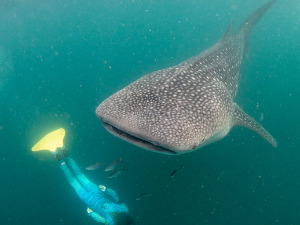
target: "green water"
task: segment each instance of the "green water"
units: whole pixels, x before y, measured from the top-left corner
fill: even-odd
[[[107,165],[121,156],[124,160],[120,166],[127,169],[118,178],[108,179],[103,167],[94,171],[83,170],[93,182],[111,187],[118,192],[121,201],[126,203],[137,224],[146,225],[204,224],[209,225],[267,225],[271,224],[296,225],[300,223],[300,121],[299,117],[300,81],[300,4],[298,0],[278,1],[263,18],[253,31],[248,57],[244,60],[239,90],[236,101],[244,110],[256,119],[277,139],[278,148],[274,148],[252,131],[240,127],[234,128],[226,138],[192,153],[178,156],[167,156],[140,149],[109,134],[103,127],[95,114],[95,109],[104,99],[145,74],[177,64],[186,59],[199,53],[217,42],[231,22],[235,19],[235,28],[247,16],[266,1],[219,0],[153,1],[82,0],[64,1],[2,0],[0,7],[0,97],[0,201],[1,205],[0,224],[7,225],[97,224],[86,214],[86,207],[78,198],[67,182],[52,156],[47,152],[32,153],[30,149],[45,133],[61,127],[67,130],[65,143],[73,157],[83,169],[91,164],[101,162]],[[136,202],[136,197],[143,192],[152,194]],[[181,167],[185,167],[171,179],[170,172]]]

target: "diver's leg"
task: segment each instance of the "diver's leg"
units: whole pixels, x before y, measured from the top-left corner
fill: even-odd
[[[69,169],[67,165],[64,161],[60,161],[59,164],[60,167],[64,173],[69,183],[73,188],[79,197],[81,196],[83,191],[86,192],[86,191],[79,181],[76,178],[72,173],[70,169]]]
[[[96,185],[89,180],[82,172],[76,163],[71,157],[67,157],[67,162],[71,167],[74,172],[75,175],[79,181],[83,186],[85,188],[89,191],[94,189],[98,189],[97,185]]]
[[[67,178],[68,181],[71,186],[72,186],[76,193],[79,197],[85,204],[89,205],[90,201],[89,203],[90,194],[88,190],[81,184],[73,174],[70,169],[66,163],[67,162],[62,161],[59,163],[60,167],[64,173]]]

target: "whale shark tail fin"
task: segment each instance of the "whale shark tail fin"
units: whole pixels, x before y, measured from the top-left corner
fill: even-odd
[[[276,1],[277,0],[272,0],[267,3],[259,8],[253,13],[248,17],[246,19],[240,27],[239,30],[239,32],[244,34],[245,36],[245,53],[247,53],[247,49],[248,49],[250,35],[253,28],[256,24],[263,16],[268,10]]]
[[[63,128],[59,128],[61,129],[58,129],[49,133],[45,136],[33,146],[31,150],[34,151],[47,150],[53,152],[51,153],[55,153],[57,149],[58,148],[62,148],[63,146],[63,140],[65,135],[65,131]]]
[[[257,122],[243,111],[239,106],[235,104],[234,115],[233,121],[234,125],[239,125],[250,129],[257,133],[263,138],[270,143],[273,147],[277,147],[277,143],[273,136],[266,130]]]

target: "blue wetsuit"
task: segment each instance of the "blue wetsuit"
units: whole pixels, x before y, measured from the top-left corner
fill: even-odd
[[[68,157],[64,160],[59,161],[60,168],[62,169],[69,183],[74,189],[79,197],[92,211],[88,212],[91,217],[98,222],[104,223],[110,225],[114,225],[114,220],[113,218],[115,213],[127,213],[128,209],[125,204],[118,204],[118,197],[115,191],[111,189],[107,188],[103,192],[99,187],[93,183],[83,174],[78,166],[75,162],[71,157]]]

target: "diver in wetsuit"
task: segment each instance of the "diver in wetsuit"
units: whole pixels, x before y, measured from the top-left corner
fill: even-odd
[[[75,162],[69,155],[67,151],[63,146],[63,140],[65,133],[65,129],[59,129],[50,133],[40,140],[32,149],[32,151],[48,150],[52,152],[58,162],[60,167],[64,173],[69,183],[73,188],[79,197],[87,206],[87,213],[96,221],[108,225],[131,225],[135,224],[133,220],[128,213],[128,209],[125,204],[118,204],[118,196],[115,191],[106,187],[102,185],[98,186],[93,183],[83,174],[78,166]]]

